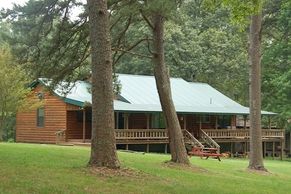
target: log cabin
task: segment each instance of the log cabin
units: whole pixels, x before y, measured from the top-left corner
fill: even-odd
[[[188,82],[180,78],[171,78],[172,96],[180,123],[185,139],[185,144],[205,148],[216,148],[222,152],[229,152],[233,154],[248,153],[249,149],[249,126],[248,122],[249,108],[245,107],[234,101],[209,85],[205,83],[194,83]],[[85,81],[78,81],[74,83],[70,83],[62,82],[53,89],[49,89],[50,81],[46,79],[41,78],[36,80],[30,85],[33,92],[33,98],[43,102],[41,107],[31,110],[18,112],[16,120],[16,142],[43,143],[72,144],[90,144],[92,127],[91,126],[91,119],[92,113],[91,106],[92,98],[90,90],[90,83]],[[168,145],[168,136],[156,86],[154,77],[150,76],[118,74],[118,78],[121,86],[121,92],[114,98],[115,124],[115,131],[117,147],[123,149],[144,149],[144,151],[158,151],[162,147],[164,152],[169,152]],[[263,152],[265,156],[282,156],[284,140],[284,131],[281,129],[274,129],[270,125],[262,129]],[[262,111],[262,115],[269,118],[276,114],[271,112]]]

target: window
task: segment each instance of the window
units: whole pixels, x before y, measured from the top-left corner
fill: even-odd
[[[44,115],[45,117],[44,112],[44,108],[38,108],[37,111],[37,127],[44,127]]]

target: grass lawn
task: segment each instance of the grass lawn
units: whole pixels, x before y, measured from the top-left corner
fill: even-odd
[[[240,159],[223,159],[221,163],[214,159],[202,160],[196,157],[192,158],[191,162],[198,167],[207,169],[207,171],[172,167],[166,166],[163,162],[170,159],[170,155],[148,154],[119,152],[119,156],[123,166],[140,172],[138,176],[117,176],[111,177],[94,174],[85,167],[89,157],[89,148],[85,147],[61,147],[53,145],[15,144],[0,143],[0,193],[6,194],[13,193],[62,193],[150,193],[214,193],[218,194],[223,193],[258,193],[262,194],[273,193],[291,193],[291,162],[286,161],[270,160],[265,161],[265,165],[272,174],[267,175],[252,173],[245,171],[249,161]]]

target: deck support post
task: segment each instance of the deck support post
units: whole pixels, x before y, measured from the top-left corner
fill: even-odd
[[[248,143],[247,145],[247,141],[245,141],[244,152],[246,155],[248,148],[247,150]]]
[[[82,133],[83,139],[83,143],[85,143],[85,142],[86,136],[85,138],[86,134],[86,111],[87,110],[83,109],[83,135]]]
[[[129,145],[127,143],[126,145],[126,150],[130,149],[129,148]]]
[[[291,154],[291,131],[289,131],[289,154]]]
[[[265,159],[266,153],[266,142],[263,142],[264,145],[263,146],[264,150],[263,148],[263,156]]]
[[[281,147],[280,160],[283,160],[284,150],[284,140],[283,138],[280,142],[281,146],[279,147]]]
[[[272,147],[273,145],[272,152],[272,156],[274,160],[275,152],[275,144],[276,143],[272,142]]]
[[[146,147],[146,152],[149,153],[149,144],[147,144]]]
[[[165,147],[165,154],[167,154],[168,150],[167,151],[168,144],[166,142]]]
[[[231,157],[233,157],[233,144],[234,143],[230,142],[230,147]]]

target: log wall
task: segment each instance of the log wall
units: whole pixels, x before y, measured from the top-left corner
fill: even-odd
[[[40,85],[33,90],[33,94],[31,98],[37,101],[39,100],[37,94],[41,92],[44,94],[43,105],[45,114],[44,121],[44,127],[37,127],[37,109],[35,108],[31,110],[22,111],[17,113],[16,120],[16,141],[19,142],[45,143],[55,143],[56,137],[55,132],[61,129],[66,129],[66,103],[62,101],[59,97],[55,96],[44,90],[42,86]]]

